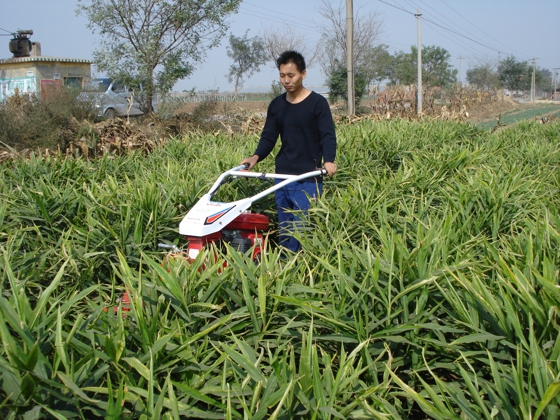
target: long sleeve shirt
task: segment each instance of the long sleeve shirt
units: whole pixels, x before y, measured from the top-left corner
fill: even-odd
[[[269,105],[265,125],[258,145],[255,154],[259,156],[259,161],[263,160],[272,152],[279,136],[281,140],[281,147],[276,157],[276,172],[280,173],[297,175],[315,170],[322,167],[323,162],[334,162],[336,155],[336,138],[334,125],[330,108],[326,99],[316,92],[312,92],[303,101],[293,104],[287,101],[285,93],[275,98]]]

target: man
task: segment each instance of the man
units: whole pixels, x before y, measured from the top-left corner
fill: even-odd
[[[295,51],[285,51],[277,60],[280,80],[286,92],[272,100],[268,108],[267,117],[257,149],[252,157],[244,159],[241,163],[247,163],[250,169],[269,155],[274,148],[279,135],[281,140],[281,147],[276,157],[276,173],[298,175],[318,169],[323,165],[329,176],[333,176],[337,170],[337,166],[334,162],[336,155],[336,141],[335,130],[331,112],[327,100],[322,96],[304,87],[303,82],[306,76],[305,60],[301,54]],[[309,197],[315,198],[322,193],[322,178],[301,181],[287,186],[275,192],[280,232],[279,239],[280,245],[294,252],[300,250],[300,243],[290,234],[289,230],[299,219],[295,211],[307,211],[310,206]]]

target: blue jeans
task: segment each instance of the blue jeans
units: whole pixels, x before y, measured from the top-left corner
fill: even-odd
[[[315,180],[307,180],[290,184],[275,192],[275,199],[278,211],[279,235],[279,245],[296,253],[301,247],[299,241],[292,236],[292,232],[296,229],[302,227],[302,222],[301,217],[306,217],[311,204],[310,199],[317,199],[322,193],[322,183]],[[283,181],[279,179],[275,179],[275,185]]]

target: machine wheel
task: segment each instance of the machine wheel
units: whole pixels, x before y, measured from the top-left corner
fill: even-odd
[[[105,111],[104,116],[109,119],[113,119],[117,117],[117,113],[116,112],[113,108],[110,108]]]

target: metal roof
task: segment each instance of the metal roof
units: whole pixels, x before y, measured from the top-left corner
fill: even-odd
[[[28,57],[20,57],[14,58],[0,59],[0,64],[14,64],[19,63],[42,62],[51,62],[74,63],[79,63],[92,64],[93,62],[92,60],[73,58],[65,58],[45,56],[30,56]]]

